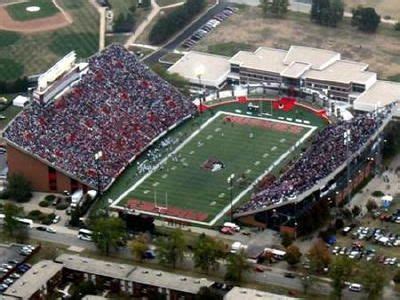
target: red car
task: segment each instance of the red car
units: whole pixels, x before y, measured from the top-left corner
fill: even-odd
[[[221,233],[229,235],[233,235],[234,233],[233,229],[229,227],[222,227],[220,231]]]

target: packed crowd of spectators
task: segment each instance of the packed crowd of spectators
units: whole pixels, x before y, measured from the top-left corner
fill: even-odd
[[[315,185],[334,171],[341,165],[353,154],[360,150],[381,125],[385,117],[389,116],[389,109],[378,113],[377,112],[360,115],[349,121],[341,121],[335,124],[329,125],[316,135],[311,146],[301,156],[292,166],[277,179],[269,182],[263,186],[262,190],[256,192],[250,201],[238,209],[238,213],[256,210],[266,208],[271,205],[294,199],[300,194],[310,189]],[[348,136],[348,131],[350,136],[347,146],[344,136]]]
[[[134,157],[141,152],[159,135],[173,125],[196,112],[195,106],[172,86],[150,70],[121,46],[113,45],[89,59],[89,70],[71,90],[53,103],[46,105],[34,103],[23,111],[5,132],[4,137],[26,151],[35,155],[91,186],[98,186],[98,173],[102,189],[108,186],[123,170]],[[103,155],[97,162],[94,155],[102,150]]]

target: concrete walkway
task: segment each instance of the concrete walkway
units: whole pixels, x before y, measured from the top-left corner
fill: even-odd
[[[99,51],[101,51],[105,46],[106,26],[106,15],[105,17],[106,8],[99,5],[96,0],[89,0],[89,3],[94,7],[95,7],[99,14],[100,21],[99,24]]]

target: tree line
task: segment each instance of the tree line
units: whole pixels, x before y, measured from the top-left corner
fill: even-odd
[[[23,92],[27,92],[29,84],[28,78],[27,77],[23,77],[17,79],[13,81],[1,81],[0,79],[0,94],[9,94]]]
[[[179,31],[185,27],[193,18],[205,8],[207,3],[205,0],[188,0],[185,4],[174,11],[160,18],[156,23],[150,32],[149,39],[152,44],[160,44],[166,41]]]

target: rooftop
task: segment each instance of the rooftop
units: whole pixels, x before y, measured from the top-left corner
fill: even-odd
[[[172,273],[146,268],[138,267],[126,264],[112,263],[104,261],[72,255],[63,254],[56,259],[57,262],[63,263],[65,268],[72,270],[108,277],[121,279],[139,283],[161,287],[173,290],[181,291],[193,294],[197,294],[202,286],[210,286],[215,282],[202,278],[190,277]]]
[[[24,274],[6,290],[5,295],[16,297],[23,299],[28,299],[53,277],[63,269],[63,265],[49,260],[45,260],[36,264],[29,270]]]
[[[287,53],[288,52],[284,50],[264,47],[260,47],[254,52],[244,51],[240,51],[236,54],[230,59],[230,63],[239,65],[242,67],[260,70],[262,71],[280,74],[287,66],[282,63]]]
[[[193,83],[198,84],[199,82],[199,74],[201,77],[202,84],[213,85],[217,86],[225,80],[225,78],[230,71],[229,57],[193,51],[191,51],[186,54],[180,59],[172,66],[168,70],[169,73],[177,73],[187,79]]]
[[[305,73],[305,77],[308,79],[312,79],[326,81],[343,83],[344,84],[348,84],[352,82],[362,84],[366,84],[370,80],[376,78],[376,73],[371,72],[367,71],[368,65],[364,63],[357,62],[345,60],[339,60],[322,70],[311,70]]]
[[[224,297],[224,300],[278,300],[289,300],[296,299],[296,298],[280,295],[270,293],[257,290],[239,287],[235,287],[229,291]]]
[[[56,259],[57,262],[63,263],[64,267],[70,269],[77,271],[113,278],[122,279],[126,279],[130,273],[134,271],[136,267],[131,265],[115,263],[83,257],[72,255],[63,254]]]
[[[293,62],[301,62],[311,64],[313,70],[314,69],[321,70],[336,60],[340,59],[340,53],[328,50],[309,47],[297,46],[291,46],[285,57],[283,61],[287,66]]]
[[[361,94],[359,98],[354,102],[354,108],[358,110],[363,110],[372,111],[379,107],[385,106],[396,101],[400,101],[400,83],[394,82],[384,81],[378,80],[375,84],[371,86],[368,90]]]

